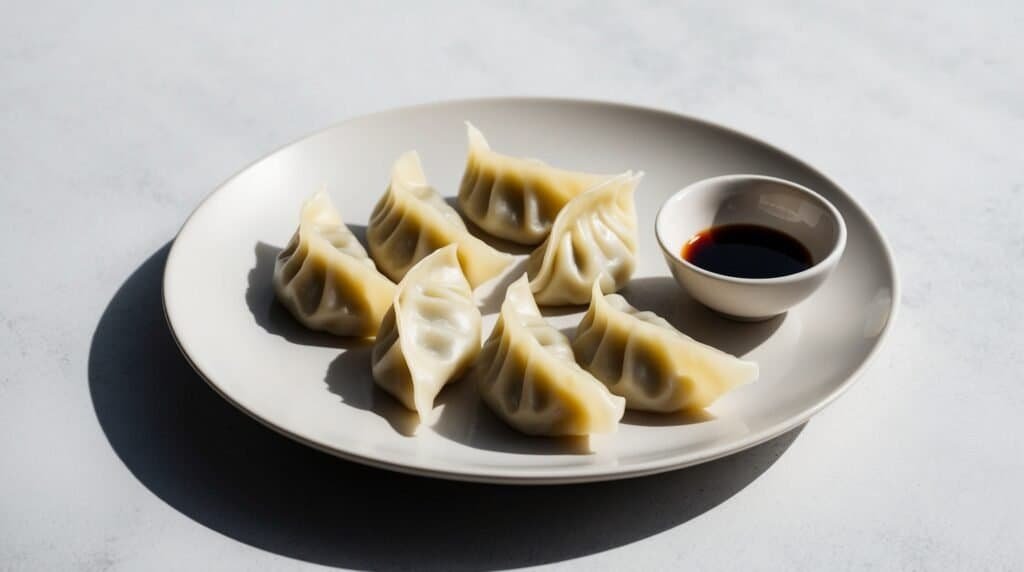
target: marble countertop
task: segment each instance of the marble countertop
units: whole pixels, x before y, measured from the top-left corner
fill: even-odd
[[[877,3],[873,9],[817,3],[499,3],[268,3],[31,2],[7,7],[0,29],[0,351],[0,570],[296,569],[316,564],[361,569],[480,569],[545,566],[573,569],[1007,569],[1024,567],[1024,424],[1024,302],[1024,74],[1023,7],[1018,3]],[[750,451],[700,467],[628,482],[549,488],[512,488],[442,482],[394,475],[337,460],[281,438],[233,409],[191,372],[167,332],[161,311],[160,282],[168,245],[188,213],[213,187],[246,164],[291,140],[338,120],[395,106],[452,97],[535,94],[618,100],[684,112],[739,128],[796,153],[841,182],[873,213],[894,247],[905,292],[895,329],[875,363],[854,388],[804,427]]]

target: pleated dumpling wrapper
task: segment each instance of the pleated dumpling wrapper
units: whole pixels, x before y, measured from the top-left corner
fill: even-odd
[[[401,280],[412,266],[434,251],[449,244],[458,245],[458,258],[466,277],[473,288],[496,276],[512,262],[514,258],[493,248],[470,233],[456,211],[428,184],[417,153],[411,150],[399,157],[394,164],[388,188],[373,210],[367,229],[367,239],[370,252],[382,271],[393,280]]]
[[[604,293],[616,292],[628,281],[634,271],[637,246],[637,218],[634,195],[643,173],[624,173],[600,184],[571,200],[558,215],[547,239],[529,257],[527,271],[531,279],[530,286],[538,303],[542,305],[581,305],[589,302],[592,284],[599,282]]]
[[[345,336],[374,336],[377,331],[394,295],[395,285],[378,271],[366,251],[345,224],[326,193],[318,192],[305,202],[301,210],[299,226],[286,247],[277,256],[273,278],[273,286],[278,299],[296,319],[308,328]]]
[[[514,428],[526,434],[552,436],[583,436],[598,433],[614,433],[624,412],[624,399],[611,394],[607,388],[577,364],[568,338],[545,321],[532,297],[526,275],[509,286],[495,327],[477,359],[474,371],[482,398],[497,415]]]
[[[656,412],[691,411],[706,408],[722,395],[735,387],[756,380],[759,374],[758,364],[738,358],[686,336],[664,319],[652,312],[636,310],[620,294],[604,295],[596,283],[593,288],[591,305],[578,327],[572,345],[577,361],[615,394],[626,398],[626,408]]]
[[[372,350],[372,374],[376,383],[424,420],[433,408],[434,400],[443,387],[463,373],[480,351],[481,333],[481,315],[474,301],[472,291],[457,259],[457,246],[453,244],[436,251],[416,264],[398,285],[392,306],[386,315]]]
[[[557,214],[572,198],[614,176],[569,171],[553,167],[539,160],[503,155],[492,150],[481,132],[467,121],[468,143],[469,147],[467,161],[458,196],[458,204],[466,217],[491,235],[522,244],[533,245],[541,243],[549,232]]]

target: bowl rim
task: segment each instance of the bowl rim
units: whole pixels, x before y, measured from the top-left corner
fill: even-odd
[[[845,250],[847,238],[847,231],[845,221],[836,207],[821,195],[807,187],[791,181],[777,177],[755,174],[726,174],[702,179],[691,183],[669,196],[661,205],[655,217],[655,237],[664,254],[675,262],[696,273],[714,279],[739,284],[755,285],[760,284],[784,284],[802,281],[830,271],[835,266]],[[693,264],[667,245],[662,232],[662,221],[668,205],[676,201],[681,197],[698,191],[700,187],[714,188],[712,184],[726,181],[759,182],[772,182],[791,188],[811,198],[826,210],[837,226],[837,234],[829,251],[826,256],[805,270],[782,276],[767,278],[747,278],[728,275],[710,271]]]

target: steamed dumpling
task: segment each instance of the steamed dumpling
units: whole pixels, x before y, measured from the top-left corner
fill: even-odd
[[[759,369],[756,363],[743,360],[692,339],[680,332],[665,320],[652,312],[640,312],[618,294],[604,296],[596,283],[593,288],[591,305],[578,327],[572,346],[578,362],[617,395],[625,397],[627,409],[665,412],[706,408],[730,389],[758,378]]]
[[[558,169],[537,160],[512,157],[492,151],[482,133],[475,127],[467,122],[469,149],[467,161],[458,196],[458,204],[467,218],[492,235],[522,244],[534,245],[542,242],[548,233],[558,212],[574,197],[613,176],[575,172]]]
[[[525,275],[508,287],[497,323],[477,359],[475,367],[482,398],[494,412],[511,426],[524,433],[535,435],[562,436],[615,432],[624,411],[624,399],[611,394],[608,389],[575,362],[569,339],[544,320],[530,292],[527,280]]]
[[[367,237],[370,253],[383,272],[395,281],[401,280],[412,266],[434,251],[449,244],[457,244],[458,258],[467,279],[473,288],[497,275],[514,260],[510,255],[500,252],[470,234],[458,214],[427,182],[417,152],[411,151],[400,156],[393,166],[390,185],[372,212],[367,231]]]
[[[392,306],[385,317],[372,351],[372,374],[377,384],[424,420],[433,407],[434,400],[443,387],[461,374],[480,351],[481,331],[481,315],[473,299],[472,291],[460,267],[457,256],[457,247],[453,243],[424,258],[409,271],[397,288]]]
[[[528,273],[531,279],[530,286],[538,303],[544,305],[586,304],[589,300],[592,284],[599,282],[603,292],[615,292],[627,282],[634,271],[637,246],[637,221],[634,192],[643,174],[624,173],[603,183],[574,198],[558,215],[547,240],[529,256]]]
[[[346,336],[374,336],[391,303],[395,285],[378,271],[373,262],[351,231],[347,228],[326,193],[318,192],[305,202],[301,211],[299,227],[285,248],[276,259],[273,284],[278,299],[296,319],[309,328]]]

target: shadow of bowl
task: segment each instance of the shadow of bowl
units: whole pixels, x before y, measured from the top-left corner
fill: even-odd
[[[798,436],[799,428],[766,443],[724,459],[683,470],[625,481],[544,487],[517,487],[463,483],[408,476],[365,467],[329,456],[274,433],[229,405],[204,383],[179,352],[163,317],[160,284],[169,245],[165,245],[128,277],[102,314],[91,343],[88,371],[90,393],[97,418],[111,446],[133,475],[163,501],[198,523],[260,549],[311,562],[362,569],[401,569],[448,570],[508,568],[555,562],[621,546],[675,527],[719,505],[765,472]]]
[[[743,356],[769,339],[783,324],[786,319],[793,319],[787,314],[782,315],[759,322],[738,322],[724,317],[707,308],[688,295],[670,276],[634,278],[619,292],[632,305],[638,309],[652,311],[665,319],[683,333],[703,343],[710,345],[737,356]]]

